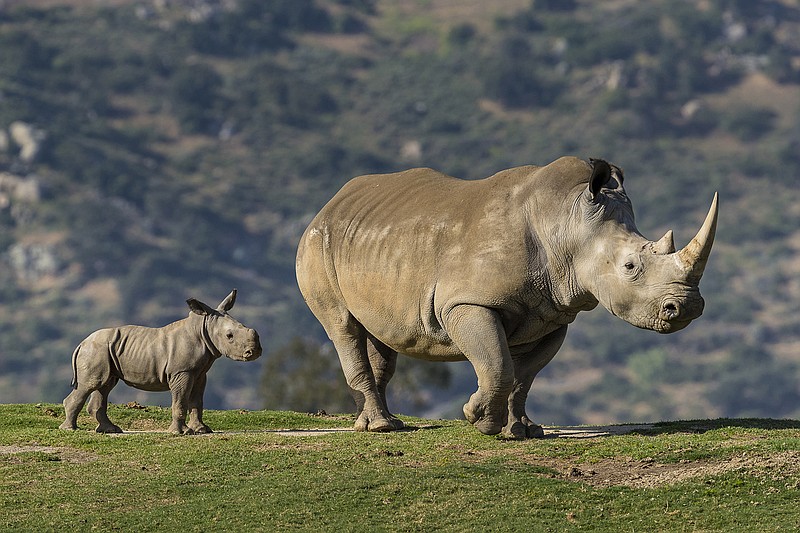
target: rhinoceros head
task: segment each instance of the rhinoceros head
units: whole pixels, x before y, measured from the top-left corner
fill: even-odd
[[[676,252],[671,229],[659,241],[649,241],[640,234],[635,225],[632,207],[623,188],[623,175],[620,169],[601,160],[590,160],[593,167],[589,183],[580,195],[577,204],[581,224],[585,231],[584,252],[579,254],[581,282],[605,308],[615,315],[638,327],[668,333],[682,329],[702,314],[704,303],[699,291],[699,283],[713,244],[717,221],[717,197],[716,193],[702,227],[686,247]]]
[[[228,314],[235,302],[237,292],[235,288],[215,309],[193,298],[186,300],[191,312],[204,318],[201,334],[208,348],[218,356],[223,355],[238,361],[251,361],[261,356],[262,350],[258,334],[254,329],[248,328]]]

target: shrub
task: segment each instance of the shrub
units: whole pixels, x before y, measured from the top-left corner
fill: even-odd
[[[219,92],[224,82],[212,67],[202,63],[184,66],[177,71],[171,81],[169,95],[173,110],[183,130],[189,133],[209,133],[213,125],[219,122],[219,112],[223,106]]]
[[[722,116],[721,121],[724,129],[741,140],[746,142],[758,140],[773,129],[777,115],[772,109],[765,108],[744,107],[746,108],[734,109]]]

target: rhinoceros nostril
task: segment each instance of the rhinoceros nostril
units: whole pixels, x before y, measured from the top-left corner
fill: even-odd
[[[666,318],[670,320],[677,318],[680,314],[680,307],[676,302],[672,301],[668,301],[663,304],[663,312]]]

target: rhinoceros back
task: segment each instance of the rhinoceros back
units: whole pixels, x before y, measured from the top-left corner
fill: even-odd
[[[176,370],[188,370],[196,364],[202,362],[199,357],[191,357],[176,366],[175,353],[186,358],[191,355],[192,350],[187,349],[192,342],[182,320],[160,328],[154,328],[132,325],[102,329],[93,333],[80,344],[73,357],[86,357],[108,365],[108,372],[132,386],[145,390],[160,391],[169,389],[169,375]],[[178,366],[182,368],[172,368]]]

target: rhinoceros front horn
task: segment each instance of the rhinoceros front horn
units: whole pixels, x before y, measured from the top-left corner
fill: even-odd
[[[711,206],[702,226],[696,235],[684,248],[677,252],[680,263],[687,270],[687,279],[691,282],[698,283],[703,273],[712,247],[716,231],[718,210],[718,195],[715,193]]]

